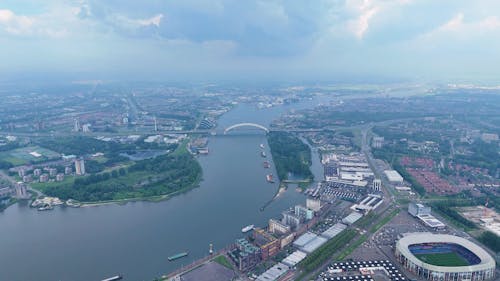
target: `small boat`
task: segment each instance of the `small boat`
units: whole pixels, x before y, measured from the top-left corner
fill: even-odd
[[[266,177],[266,180],[270,183],[274,183],[273,175],[272,174],[268,174]]]
[[[182,252],[180,253],[179,253],[169,257],[168,258],[169,261],[173,261],[186,256],[188,255],[188,252]]]
[[[249,232],[249,231],[254,229],[254,225],[252,224],[253,225],[249,225],[243,228],[242,228],[241,232],[242,230],[242,234],[243,233]]]
[[[53,206],[49,204],[46,204],[38,208],[38,211],[42,211],[51,210],[54,208]]]
[[[261,156],[265,158],[266,156],[266,154],[263,150],[261,153]]]
[[[264,145],[262,144],[260,144],[260,148],[264,149]]]
[[[101,280],[104,281],[111,281],[120,280],[124,278],[120,275],[117,275],[115,276]]]
[[[264,164],[264,168],[270,168],[270,163],[268,161],[264,161],[263,166]]]

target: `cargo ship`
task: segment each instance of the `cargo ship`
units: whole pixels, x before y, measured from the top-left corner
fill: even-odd
[[[242,230],[242,234],[243,233],[249,232],[249,231],[254,229],[254,225],[252,224],[253,225],[249,225],[243,228],[242,228],[241,232]]]
[[[123,279],[124,278],[120,275],[117,275],[115,276],[101,280],[104,281],[114,281]]]
[[[270,183],[274,183],[273,176],[272,174],[268,174],[266,177],[267,181]]]
[[[263,150],[261,153],[261,156],[265,158],[266,156],[266,154]]]
[[[270,168],[270,163],[268,161],[264,161],[263,165],[265,169],[266,168]]]
[[[183,253],[179,253],[169,257],[168,258],[169,261],[173,261],[186,256],[188,255],[188,252],[181,252]]]

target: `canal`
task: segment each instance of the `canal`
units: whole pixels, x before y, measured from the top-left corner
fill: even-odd
[[[299,203],[305,203],[305,197],[290,187],[286,192],[261,212],[261,207],[274,196],[278,186],[266,182],[265,176],[271,169],[264,169],[259,144],[264,144],[268,159],[271,155],[264,132],[239,132],[235,134],[211,137],[209,141],[210,155],[198,157],[203,170],[203,180],[200,187],[166,201],[154,203],[148,202],[133,202],[122,205],[113,204],[82,208],[57,208],[52,211],[40,212],[30,208],[25,204],[17,204],[0,213],[0,280],[19,281],[33,280],[42,281],[66,280],[81,281],[98,280],[121,273],[125,280],[151,280],[208,254],[209,244],[213,243],[216,250],[243,236],[240,229],[249,224],[265,227],[269,218],[278,217],[282,211]],[[224,128],[235,123],[252,122],[268,126],[271,121],[287,110],[313,106],[321,101],[311,100],[292,106],[283,106],[260,110],[250,105],[240,105],[220,118],[218,126]],[[313,151],[313,171],[317,180],[323,176],[317,153]],[[185,251],[189,252],[189,256],[173,262],[166,261],[168,256]]]

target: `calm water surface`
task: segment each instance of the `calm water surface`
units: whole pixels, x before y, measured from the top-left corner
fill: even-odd
[[[210,154],[199,158],[203,171],[203,180],[200,187],[166,201],[156,203],[142,202],[83,208],[57,208],[53,211],[41,212],[29,208],[24,204],[16,204],[0,214],[0,281],[42,281],[73,280],[80,281],[99,280],[119,273],[124,275],[124,280],[150,280],[175,269],[207,254],[210,242],[217,248],[223,247],[242,236],[241,228],[249,224],[265,226],[269,218],[278,216],[283,210],[306,200],[292,188],[262,211],[258,210],[275,194],[278,187],[265,181],[265,176],[270,170],[264,169],[259,144],[265,144],[266,153],[270,155],[265,135],[258,132],[251,133],[211,137],[209,144]],[[222,117],[219,123],[220,129],[241,122],[254,122],[267,126],[273,119],[292,107],[281,107],[259,110],[252,106],[241,105]],[[315,151],[312,169],[317,179],[322,177],[322,169]],[[190,252],[188,257],[172,262],[167,261],[167,256],[184,251]],[[309,107],[320,102],[316,100],[296,104],[293,108]]]

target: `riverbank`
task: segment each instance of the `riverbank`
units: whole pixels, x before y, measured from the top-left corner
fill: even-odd
[[[176,191],[172,193],[157,196],[145,197],[128,198],[115,200],[102,201],[92,202],[78,202],[82,205],[79,207],[92,207],[113,204],[125,204],[129,202],[138,202],[142,201],[149,202],[159,202],[167,200],[175,196],[183,194],[192,190],[199,187],[202,180],[202,174],[196,181],[192,186],[184,188],[184,189]]]
[[[202,172],[192,185],[184,188],[180,190],[167,194],[155,196],[143,197],[128,198],[113,200],[108,200],[84,202],[75,202],[81,205],[78,207],[93,207],[106,205],[117,204],[119,205],[124,204],[131,202],[138,202],[142,201],[147,202],[159,202],[167,200],[173,197],[190,191],[200,186],[200,182],[202,181]],[[17,201],[9,204],[9,206],[16,203]]]
[[[301,180],[313,181],[314,176],[310,169],[312,163],[310,147],[299,138],[290,133],[284,132],[270,132],[268,135],[268,141],[273,159],[277,172],[279,180],[283,182],[284,181],[289,180],[289,173],[302,178]]]

